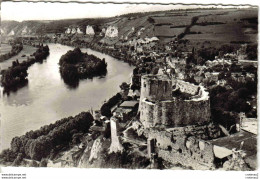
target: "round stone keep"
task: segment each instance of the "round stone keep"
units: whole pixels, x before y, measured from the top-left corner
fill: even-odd
[[[143,75],[141,81],[141,99],[143,99],[145,98],[150,101],[156,101],[167,100],[171,100],[172,98],[172,81],[165,75]]]

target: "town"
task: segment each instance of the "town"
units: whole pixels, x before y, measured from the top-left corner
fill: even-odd
[[[110,19],[87,20],[84,25],[68,23],[58,32],[43,24],[40,31],[35,33],[24,23],[19,32],[9,28],[8,24],[1,26],[2,43],[12,45],[12,51],[17,54],[23,54],[23,47],[36,47],[41,48],[43,44],[59,44],[76,47],[75,51],[85,47],[108,55],[129,64],[134,67],[130,81],[125,81],[119,86],[120,91],[115,92],[113,96],[105,101],[100,108],[89,109],[73,117],[64,118],[52,124],[47,125],[38,130],[28,132],[22,136],[13,138],[10,149],[3,150],[0,156],[0,162],[5,165],[36,167],[59,167],[104,168],[180,169],[205,170],[232,170],[245,171],[257,169],[257,75],[257,43],[253,35],[257,35],[257,10],[246,9],[242,10],[227,9],[223,10],[215,9],[211,10],[194,10],[145,13],[125,15]],[[220,26],[234,24],[246,30],[245,34],[251,34],[252,43],[242,39],[220,43],[213,40],[199,41],[203,34],[208,34],[203,27]],[[168,16],[188,18],[182,22],[173,22]],[[4,62],[16,54],[0,55]],[[1,80],[6,74],[1,70]],[[212,19],[213,14],[220,19]],[[69,67],[63,74],[69,73]],[[19,52],[13,49],[20,47]],[[174,29],[175,35],[169,29]]]

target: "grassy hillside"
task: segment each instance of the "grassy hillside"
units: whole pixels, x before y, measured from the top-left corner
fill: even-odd
[[[4,32],[4,35],[8,35],[12,30],[17,36],[21,35],[23,30],[26,29],[28,35],[35,35],[43,33],[64,33],[67,27],[72,26],[77,26],[84,30],[87,25],[92,25],[95,31],[99,32],[104,28],[106,28],[111,25],[117,26],[119,31],[118,38],[112,41],[116,42],[120,39],[130,40],[134,37],[142,37],[140,38],[156,36],[165,42],[173,40],[177,37],[184,39],[189,40],[190,44],[195,45],[203,46],[205,41],[210,41],[212,46],[225,43],[238,43],[243,42],[256,43],[258,28],[257,30],[258,22],[258,9],[252,9],[203,9],[175,10],[160,12],[139,13],[131,14],[108,18],[87,19],[73,19],[50,21],[24,21],[20,23],[15,21],[3,21],[1,27]]]

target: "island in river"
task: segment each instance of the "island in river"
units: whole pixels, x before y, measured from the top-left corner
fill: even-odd
[[[93,55],[88,55],[90,54],[81,52],[80,48],[75,48],[72,52],[72,50],[69,51],[61,57],[59,62],[60,68],[60,73],[65,83],[71,86],[77,85],[79,81],[79,79],[82,79],[91,78],[95,76],[105,75],[107,72],[107,62],[106,64],[104,57],[102,60],[97,57]]]
[[[38,47],[38,49],[29,57],[27,57],[27,60],[20,63],[18,60],[12,62],[12,66],[7,69],[2,70],[1,73],[2,77],[1,78],[1,86],[5,87],[4,88],[4,92],[10,93],[8,92],[10,91],[15,91],[20,87],[22,87],[28,83],[28,79],[27,78],[28,74],[27,71],[30,66],[37,62],[43,63],[41,62],[45,59],[46,59],[49,54],[49,48],[47,45],[45,46],[44,47],[43,44]]]

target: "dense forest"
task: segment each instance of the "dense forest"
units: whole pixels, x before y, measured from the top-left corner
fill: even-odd
[[[119,103],[122,99],[122,95],[119,93],[118,93],[112,97],[106,102],[102,105],[100,111],[101,109],[101,114],[104,116],[110,117],[112,116],[111,109],[114,106]]]
[[[2,163],[7,163],[5,162],[13,163],[15,166],[19,164],[23,158],[27,158],[36,160],[40,161],[45,158],[50,158],[54,157],[56,153],[63,149],[68,147],[71,141],[79,141],[74,139],[80,135],[87,133],[91,125],[92,125],[93,119],[92,115],[88,112],[82,112],[74,117],[68,117],[57,121],[53,124],[43,126],[38,130],[28,132],[24,135],[19,137],[13,137],[11,144],[11,148],[3,151],[0,155],[1,160],[0,161]]]
[[[65,83],[71,86],[73,86],[73,84],[78,83],[79,79],[90,78],[94,77],[95,76],[105,75],[107,72],[107,64],[104,59],[100,59],[93,55],[90,55],[86,53],[82,53],[80,49],[76,47],[73,51],[69,51],[61,57],[59,62],[61,75]]]

